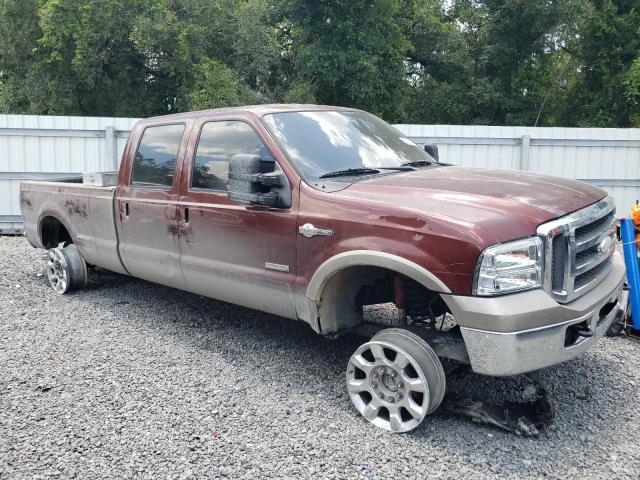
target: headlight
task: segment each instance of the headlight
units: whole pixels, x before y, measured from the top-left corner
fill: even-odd
[[[536,236],[524,239],[505,243],[486,248],[479,258],[474,281],[474,295],[489,296],[498,295],[540,287],[542,282],[542,270],[543,266],[542,253],[542,240]]]

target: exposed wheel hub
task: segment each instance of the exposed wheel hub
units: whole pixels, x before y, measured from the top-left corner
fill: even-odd
[[[401,373],[393,367],[384,366],[380,366],[373,369],[370,378],[371,389],[375,392],[380,399],[392,403],[403,398],[402,391],[404,388],[404,383],[400,379]]]

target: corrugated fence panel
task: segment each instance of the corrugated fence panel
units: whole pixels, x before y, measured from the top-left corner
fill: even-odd
[[[0,233],[19,231],[22,229],[19,205],[19,182],[26,179],[43,179],[94,171],[107,171],[117,169],[119,160],[125,145],[128,133],[138,119],[126,118],[53,116],[18,115],[0,115]]]
[[[640,195],[640,129],[601,129],[434,125],[397,125],[400,130],[419,144],[434,143],[438,145],[441,160],[447,163],[503,169],[517,169],[583,180],[602,187],[616,198],[619,214],[624,215]],[[20,180],[31,178],[52,178],[56,176],[93,171],[107,171],[116,169],[125,145],[128,133],[138,119],[127,118],[0,115],[0,233],[21,230],[18,196]]]

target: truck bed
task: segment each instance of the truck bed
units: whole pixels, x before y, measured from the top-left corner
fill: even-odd
[[[52,181],[29,181],[20,183],[20,199],[24,220],[25,234],[32,245],[42,248],[41,226],[44,219],[53,216],[62,222],[87,262],[117,272],[126,273],[118,254],[118,241],[115,226],[114,198],[116,187],[101,187],[83,184],[79,177]]]

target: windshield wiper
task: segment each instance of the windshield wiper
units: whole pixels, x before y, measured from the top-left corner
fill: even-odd
[[[380,170],[371,168],[349,168],[351,169],[339,170],[335,171],[326,173],[317,178],[328,178],[346,176],[355,176],[362,175],[375,174],[380,173]]]
[[[403,163],[402,166],[413,167],[426,166],[430,166],[435,164],[439,164],[440,163],[434,160],[432,161],[421,160],[423,161],[414,161]]]
[[[412,166],[405,164],[402,165],[393,167],[377,167],[381,170],[388,170],[407,171],[413,171],[416,169]]]

